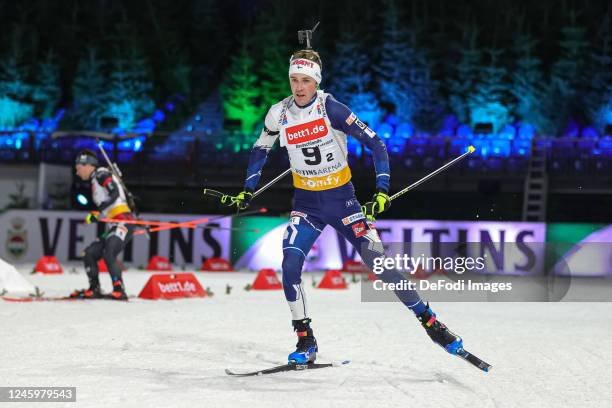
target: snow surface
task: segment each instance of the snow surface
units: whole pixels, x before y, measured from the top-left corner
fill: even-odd
[[[343,292],[312,289],[310,274],[306,278],[314,328],[320,347],[319,362],[353,360],[349,365],[335,368],[244,378],[228,377],[224,368],[245,371],[282,364],[296,342],[282,291],[248,292],[242,288],[254,279],[254,273],[235,273],[196,273],[201,283],[216,294],[211,298],[164,301],[131,300],[127,303],[106,301],[12,303],[0,301],[0,386],[77,386],[77,407],[165,407],[483,407],[604,407],[612,402],[612,358],[609,351],[612,347],[612,303],[437,303],[432,305],[441,320],[463,337],[466,348],[493,365],[491,373],[484,373],[433,344],[413,316],[399,303],[361,303],[358,284]],[[86,285],[83,271],[56,276],[28,275],[29,266],[21,266],[19,271],[48,295],[62,295]],[[133,270],[124,274],[128,293],[136,296],[151,274]],[[108,274],[101,274],[104,289],[111,289]],[[225,285],[233,285],[231,295],[225,295]],[[70,402],[53,406],[76,406]]]
[[[13,265],[7,262],[0,258],[0,292],[5,291],[33,291],[34,287],[21,275]]]

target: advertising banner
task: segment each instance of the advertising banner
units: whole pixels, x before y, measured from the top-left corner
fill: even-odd
[[[548,225],[547,234],[547,243],[548,249],[547,263],[553,274],[565,276],[605,277],[612,277],[612,225],[604,224],[562,223],[554,223]]]
[[[380,220],[374,224],[388,252],[403,242],[402,253],[417,259],[438,256],[449,248],[463,248],[463,255],[485,258],[487,273],[515,275],[551,274],[569,276],[612,276],[612,226],[604,224],[554,224],[515,222],[488,222],[412,220]],[[229,259],[236,269],[259,270],[265,268],[282,269],[282,240],[288,225],[287,217],[245,217],[235,219],[221,218],[194,228],[175,228],[146,235],[135,236],[120,257],[123,262],[134,267],[144,266],[153,255],[165,256],[174,264],[198,268],[204,260],[213,257]],[[10,210],[0,215],[0,257],[11,263],[34,263],[42,256],[54,255],[61,262],[81,260],[83,250],[105,231],[106,225],[102,223],[88,225],[84,221],[86,212]],[[340,269],[346,260],[360,260],[359,252],[331,227],[326,227],[307,255],[303,270],[312,271]],[[206,215],[143,214],[141,218],[146,220],[177,223],[204,218]]]
[[[0,215],[0,257],[11,263],[35,263],[41,256],[48,255],[56,256],[60,262],[80,260],[84,249],[105,231],[106,225],[102,223],[85,224],[86,212],[10,210]],[[203,228],[204,224],[195,228],[176,228],[135,236],[119,257],[122,261],[135,267],[145,266],[152,255],[166,256],[175,265],[192,265],[198,268],[205,259],[212,257],[229,258],[230,229],[231,220],[224,218],[206,224],[206,227],[221,227],[219,228]],[[207,215],[174,215],[145,213],[141,218],[145,220],[176,223],[205,218]]]
[[[489,269],[495,268],[498,273],[522,274],[527,273],[541,273],[544,264],[543,243],[545,242],[546,228],[544,223],[504,222],[490,222],[381,220],[374,223],[383,243],[413,243],[414,255],[434,255],[446,244],[460,245],[470,243],[469,248],[486,257],[492,264]],[[256,217],[243,221],[247,227],[261,230],[260,234],[239,236],[235,234],[232,238],[232,254],[236,268],[260,269],[264,268],[281,269],[282,261],[282,239],[288,225],[287,220],[270,217]],[[343,237],[330,227],[326,227],[321,234],[308,254],[304,266],[304,270],[340,269],[344,261],[349,260],[360,259],[358,252]],[[526,261],[529,266],[525,270]]]

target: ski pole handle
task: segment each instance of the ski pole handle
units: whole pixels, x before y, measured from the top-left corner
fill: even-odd
[[[253,193],[251,199],[254,198],[273,185],[288,174],[289,174],[291,170],[287,169],[269,182]],[[203,190],[203,194],[221,198],[227,194],[225,194],[216,190],[206,188]]]
[[[224,196],[225,194],[216,190],[206,188],[202,191],[204,195],[208,195],[220,198]]]

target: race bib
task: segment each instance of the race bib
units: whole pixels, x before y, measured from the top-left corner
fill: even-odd
[[[111,236],[115,236],[124,241],[128,233],[128,228],[123,224],[119,223],[115,228],[109,235],[109,237]]]

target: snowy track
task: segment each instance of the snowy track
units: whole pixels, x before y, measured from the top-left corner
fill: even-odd
[[[328,291],[312,289],[310,276],[306,277],[315,333],[320,344],[319,361],[350,359],[352,363],[343,367],[237,379],[224,374],[225,367],[245,371],[283,363],[295,340],[282,291],[246,292],[242,288],[254,278],[253,273],[197,274],[199,281],[216,293],[212,298],[165,301],[136,300],[125,303],[106,301],[19,303],[0,302],[0,386],[76,386],[78,407],[118,406],[303,407],[604,407],[612,400],[612,359],[608,352],[612,346],[612,303],[437,303],[433,305],[441,320],[463,337],[467,348],[494,366],[491,372],[486,374],[436,347],[408,311],[396,303],[361,303],[357,284],[347,291]],[[60,276],[26,276],[49,295],[61,295],[86,284],[83,274],[67,274]],[[150,274],[134,271],[124,274],[128,293],[136,295]],[[111,288],[107,274],[100,276],[105,290]],[[227,282],[234,287],[230,295],[224,294]]]

